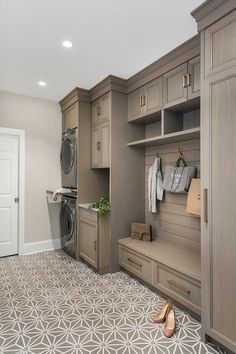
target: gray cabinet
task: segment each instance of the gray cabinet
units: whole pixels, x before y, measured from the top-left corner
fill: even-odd
[[[98,126],[92,127],[91,134],[91,167],[94,168],[109,168],[110,166],[110,122],[108,122],[104,124],[99,124]]]
[[[98,217],[96,212],[89,211],[85,209],[80,208],[79,211],[79,251],[79,255],[95,268],[97,268],[98,254],[97,243],[98,245]]]
[[[137,119],[143,116],[142,98],[144,94],[144,93],[143,89],[139,89],[129,94],[129,99],[128,97],[129,103],[129,108],[128,121],[132,121]]]
[[[235,44],[236,32],[236,10],[204,30],[202,37],[204,50],[202,54],[202,62],[205,63],[206,76],[202,74],[202,127],[201,131],[202,151],[202,195],[204,195],[202,222],[202,321],[203,336],[208,335],[224,345],[232,351],[236,353],[236,309],[235,305],[236,293],[236,229],[235,216],[236,194],[235,184],[236,176],[236,164],[235,160],[236,152],[236,121],[235,117],[236,107],[236,48]]]
[[[139,118],[153,114],[161,110],[162,108],[162,77],[160,77],[150,82],[141,88],[134,91],[129,94],[129,112],[128,121],[133,121]]]
[[[110,253],[109,249],[110,243],[110,214],[100,217],[97,212],[84,207],[79,207],[79,256],[91,265],[100,273],[105,273],[109,271],[110,259]]]
[[[62,114],[62,131],[64,132],[70,129],[72,129],[76,127],[78,127],[78,103],[76,102],[74,103],[63,111]]]
[[[179,104],[185,102],[190,99],[200,96],[200,57],[198,56],[189,61],[166,73],[163,77],[163,100],[164,108],[168,108]]]
[[[200,56],[198,56],[189,61],[188,64],[187,84],[188,90],[188,99],[190,99],[201,96],[200,95]]]
[[[106,94],[92,103],[92,122],[93,126],[95,124],[102,123],[105,121],[111,120],[110,119],[111,113],[110,96],[108,92],[107,94]]]
[[[106,94],[92,104],[92,117],[91,140],[91,168],[110,168],[110,128],[111,106],[111,102],[110,95]]]
[[[169,107],[186,101],[187,99],[187,85],[186,81],[187,69],[187,63],[185,63],[170,71],[163,75],[163,92],[164,108],[168,108]]]

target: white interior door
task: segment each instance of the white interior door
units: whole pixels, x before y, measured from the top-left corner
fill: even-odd
[[[19,165],[19,139],[17,136],[11,135],[0,134],[0,257],[18,254],[18,199]]]

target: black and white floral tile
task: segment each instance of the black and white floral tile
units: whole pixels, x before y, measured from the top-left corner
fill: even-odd
[[[176,307],[177,321],[177,329],[176,334],[168,340],[163,334],[163,325],[153,323],[153,317],[160,308],[164,301],[161,297],[122,272],[101,276],[95,273],[84,264],[69,257],[62,251],[51,251],[33,255],[21,257],[16,256],[0,260],[0,354],[12,353],[17,354],[105,354],[183,354],[194,353],[199,354],[212,353],[224,353],[214,346],[201,343],[200,334],[201,324]]]

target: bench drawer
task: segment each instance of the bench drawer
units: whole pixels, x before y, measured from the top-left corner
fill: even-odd
[[[173,270],[163,266],[155,262],[154,271],[154,285],[165,293],[174,298],[181,303],[187,306],[192,303],[193,310],[200,309],[201,303],[201,290],[200,283],[196,280],[192,279]]]
[[[151,283],[152,279],[152,261],[149,259],[141,255],[122,246],[120,246],[119,256],[120,258],[120,265],[132,273],[136,275],[142,279],[150,283]]]

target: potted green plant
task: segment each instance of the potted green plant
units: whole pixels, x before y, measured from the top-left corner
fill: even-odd
[[[99,201],[89,204],[89,209],[96,209],[99,215],[102,216],[106,214],[106,213],[110,211],[110,205],[107,197],[102,196],[97,200]]]

